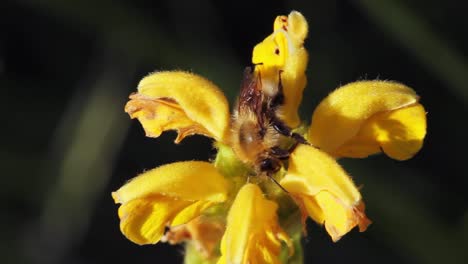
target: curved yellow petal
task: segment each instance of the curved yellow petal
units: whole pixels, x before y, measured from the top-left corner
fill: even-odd
[[[206,209],[217,203],[227,200],[228,183],[212,164],[205,162],[191,161],[189,162],[181,162],[165,165],[146,172],[133,179],[112,194],[116,203],[121,203],[119,210],[120,225],[122,233],[129,239],[138,244],[153,244],[158,242],[164,233],[165,226],[173,226],[186,223],[198,216]]]
[[[392,157],[399,159],[410,157],[418,151],[424,137],[426,122],[424,110],[418,103],[419,98],[412,89],[400,83],[385,81],[361,81],[348,84],[339,88],[333,92],[321,102],[314,112],[308,135],[310,142],[324,151],[333,155],[354,157],[365,156],[379,152],[380,147],[393,150],[384,151]],[[403,147],[398,154],[394,148]],[[414,109],[410,106],[419,106]]]
[[[332,154],[337,157],[345,157],[362,158],[382,151],[390,157],[397,160],[405,160],[411,158],[421,149],[426,132],[426,112],[421,104],[417,104],[392,111],[379,113],[374,115],[365,122],[356,136],[351,139],[341,146]]]
[[[216,202],[222,202],[226,200],[228,189],[228,183],[218,171],[211,163],[200,161],[183,161],[164,165],[145,172],[134,178],[128,182],[118,190],[112,194],[116,203],[125,203],[131,200],[155,194],[159,194],[184,200],[195,201],[202,200]]]
[[[198,215],[206,209],[216,204],[216,202],[198,201],[188,206],[179,212],[176,217],[172,220],[171,225],[173,226],[177,226],[183,224],[187,222],[187,220],[193,219],[194,217]]]
[[[326,230],[334,242],[337,242],[340,238],[351,230],[356,226],[358,226],[360,232],[364,232],[371,223],[371,222],[366,216],[364,212],[366,207],[362,201],[351,207],[344,203],[338,198],[329,192],[323,191],[313,197],[307,196],[303,197],[302,203],[303,203],[307,213],[316,223],[324,224]]]
[[[277,208],[277,204],[264,198],[263,193],[257,185],[251,184],[246,184],[240,190],[230,210],[227,220],[227,227],[221,243],[221,257],[218,263],[279,263],[279,256],[281,248],[281,241],[284,241],[292,251],[292,243],[287,235],[278,225],[276,212]]]
[[[158,242],[164,234],[165,226],[170,224],[172,218],[174,218],[178,211],[189,205],[192,202],[179,200],[168,197],[155,195],[143,198],[135,199],[121,205],[118,211],[120,220],[120,228],[123,234],[130,240],[135,243],[140,245],[147,244],[153,244]]]
[[[323,152],[313,147],[305,145],[299,145],[292,153],[289,160],[289,167],[286,175],[280,182],[280,183],[302,206],[308,215],[317,222],[325,225],[327,231],[335,242],[358,224],[361,231],[364,231],[370,223],[364,213],[364,207],[361,196],[358,190],[351,179],[335,160],[335,159]]]
[[[281,30],[287,31],[296,42],[304,41],[307,36],[308,32],[308,24],[304,16],[300,12],[296,11],[292,11],[288,16],[277,16],[274,22],[273,29],[274,31]]]
[[[179,71],[171,72],[157,72],[149,75],[141,80],[138,86],[138,93],[131,95],[130,100],[125,107],[125,111],[133,118],[138,118],[149,137],[157,137],[163,132],[169,130],[177,130],[178,132],[176,143],[180,142],[184,137],[195,134],[199,134],[211,137],[218,141],[223,141],[227,132],[229,125],[229,107],[226,98],[216,85],[202,77],[191,73]]]
[[[262,89],[269,97],[278,91],[279,81],[279,77],[281,74],[281,83],[283,87],[285,102],[281,107],[279,112],[282,114],[281,119],[287,124],[292,127],[297,127],[300,123],[300,119],[298,115],[298,108],[301,102],[303,90],[306,85],[306,77],[305,72],[308,60],[308,54],[303,44],[308,32],[308,25],[306,20],[302,14],[296,11],[292,11],[288,16],[279,16],[275,19],[274,26],[274,32],[253,48],[252,61],[256,65],[255,69],[261,77]]]

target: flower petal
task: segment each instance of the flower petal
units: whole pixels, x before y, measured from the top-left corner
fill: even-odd
[[[172,220],[171,225],[173,226],[177,226],[185,223],[189,220],[195,218],[193,217],[198,215],[206,209],[216,204],[216,202],[198,201],[188,206],[179,212],[176,217]]]
[[[149,137],[157,137],[163,132],[169,130],[177,130],[178,132],[176,143],[180,142],[184,137],[195,134],[199,134],[211,137],[218,141],[223,141],[229,126],[229,107],[226,98],[216,85],[202,77],[191,73],[179,71],[172,72],[159,72],[151,74],[141,80],[138,86],[138,93],[131,95],[130,100],[125,107],[125,111],[133,118],[138,118]]]
[[[216,202],[223,202],[227,199],[228,183],[224,178],[211,163],[200,161],[186,161],[167,164],[145,172],[134,178],[128,182],[118,190],[112,194],[116,203],[125,203],[131,200],[155,194],[159,194],[184,200],[195,201],[202,200]]]
[[[358,224],[361,231],[364,231],[371,222],[365,216],[361,195],[350,178],[334,159],[325,153],[313,147],[305,145],[299,145],[290,156],[288,172],[280,183],[302,206],[310,217],[319,223],[324,224],[328,233],[331,235],[333,240],[336,241]]]
[[[397,160],[405,160],[412,157],[422,148],[423,142],[426,132],[426,112],[421,104],[416,104],[411,106],[405,107],[394,111],[377,113],[366,121],[362,126],[357,135],[338,148],[333,154],[335,157],[345,157],[362,158],[382,151],[390,157]]]
[[[146,172],[135,178],[116,191],[112,195],[116,203],[121,203],[119,214],[121,230],[126,237],[137,244],[153,244],[158,242],[164,233],[165,226],[173,226],[186,223],[198,216],[206,209],[217,203],[224,202],[227,198],[228,185],[223,177],[211,163],[192,161],[190,162],[182,162],[165,165]]]
[[[356,226],[358,226],[360,232],[365,231],[371,222],[366,216],[364,212],[365,206],[362,201],[354,206],[350,207],[339,199],[329,192],[323,191],[313,197],[304,197],[303,202],[308,213],[314,221],[323,224],[334,242],[337,242],[340,238],[351,230]]]
[[[277,204],[264,198],[262,192],[258,186],[253,184],[246,184],[240,190],[230,210],[227,220],[227,227],[221,243],[221,251],[222,255],[218,263],[279,263],[279,256],[281,248],[281,241],[284,241],[292,251],[292,243],[287,235],[278,225],[276,212],[277,208]]]
[[[414,155],[421,147],[426,128],[426,121],[424,109],[418,102],[419,98],[413,90],[405,85],[394,82],[382,81],[361,81],[348,84],[336,90],[321,102],[314,112],[308,136],[311,143],[326,152],[336,156],[355,157],[364,157],[379,152],[381,146],[390,157],[398,159],[406,159]]]
[[[179,200],[163,196],[151,196],[149,197],[135,199],[121,205],[119,209],[120,227],[123,234],[130,240],[135,243],[140,245],[147,244],[153,244],[158,242],[164,234],[165,226],[170,223],[171,219],[176,215],[178,211],[189,205],[192,202]]]
[[[279,16],[275,19],[274,26],[274,32],[254,47],[252,58],[252,62],[256,65],[255,70],[259,72],[259,76],[261,76],[262,90],[271,96],[278,90],[280,72],[281,70],[281,82],[283,87],[285,102],[280,108],[281,118],[287,124],[292,127],[296,127],[300,124],[300,119],[298,115],[298,108],[301,102],[303,90],[306,85],[306,77],[305,72],[308,60],[308,54],[303,44],[308,32],[308,26],[307,22],[302,14],[296,11],[292,11],[288,17],[284,16]]]

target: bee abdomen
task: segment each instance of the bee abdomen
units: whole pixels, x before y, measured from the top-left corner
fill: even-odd
[[[240,126],[239,131],[238,137],[239,143],[241,150],[248,160],[255,160],[258,154],[264,151],[263,142],[260,132],[258,124],[254,122],[245,122]]]

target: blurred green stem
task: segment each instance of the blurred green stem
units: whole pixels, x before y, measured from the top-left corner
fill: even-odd
[[[28,245],[31,257],[37,263],[58,263],[69,262],[67,255],[70,249],[86,232],[91,215],[96,207],[96,201],[109,180],[116,157],[127,131],[129,122],[123,112],[123,106],[130,79],[134,71],[128,61],[116,63],[114,54],[108,54],[97,63],[93,63],[88,78],[90,88],[78,89],[60,123],[53,142],[57,162],[56,166],[59,173],[57,182],[51,189],[45,202],[37,228],[38,233],[33,232],[34,238],[29,238],[34,244]],[[89,91],[89,96],[83,96],[84,91]],[[109,53],[108,50],[101,53]]]

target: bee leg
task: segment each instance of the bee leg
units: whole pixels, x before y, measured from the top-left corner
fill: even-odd
[[[288,193],[288,192],[279,182],[274,179],[273,175],[278,171],[280,170],[281,166],[281,162],[278,158],[272,157],[268,157],[260,161],[260,167],[261,171],[265,173],[268,178],[269,178],[285,192]]]
[[[296,148],[300,143],[297,141],[293,143],[293,145],[286,150],[284,149],[282,149],[276,146],[276,147],[271,148],[271,154],[273,155],[280,160],[284,160],[288,159],[290,155]]]
[[[301,135],[297,133],[293,132],[290,136],[297,142],[295,143],[302,143],[300,144],[310,145],[310,143]]]
[[[269,104],[269,108],[265,110],[275,130],[284,135],[293,138],[297,142],[303,144],[310,145],[304,137],[297,133],[292,132],[291,128],[290,128],[281,120],[276,116],[276,109],[280,106],[284,104],[284,94],[282,81],[281,76],[282,70],[280,70],[278,78],[279,82],[278,83],[278,91],[276,95],[272,99]]]
[[[296,148],[299,144],[300,143],[296,141],[288,150],[288,153],[291,154]]]
[[[271,154],[275,156],[277,158],[281,160],[285,160],[289,158],[291,152],[288,150],[283,149],[277,146],[270,148],[270,150]]]
[[[275,157],[271,156],[264,158],[259,162],[260,166],[261,167],[259,167],[261,171],[266,173],[273,174],[280,170],[281,166],[281,161]]]
[[[304,137],[297,133],[293,132],[292,131],[284,122],[277,117],[278,116],[273,115],[272,117],[271,115],[271,123],[274,129],[281,134],[292,138],[297,142],[303,144],[310,145]]]

